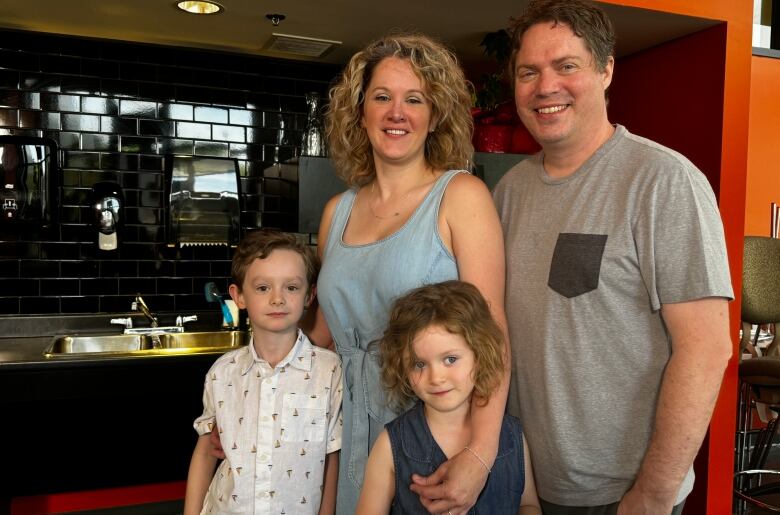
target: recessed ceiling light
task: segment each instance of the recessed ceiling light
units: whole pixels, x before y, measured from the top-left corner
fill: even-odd
[[[222,6],[210,1],[180,1],[175,4],[178,8],[186,12],[194,14],[216,14],[222,12],[223,10]]]

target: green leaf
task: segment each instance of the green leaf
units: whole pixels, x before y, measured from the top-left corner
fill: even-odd
[[[484,54],[497,60],[499,65],[504,65],[508,60],[511,53],[511,37],[506,29],[499,29],[499,30],[487,33],[483,38],[480,44],[484,49]]]

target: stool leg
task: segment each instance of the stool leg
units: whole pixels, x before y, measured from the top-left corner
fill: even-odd
[[[737,457],[736,461],[737,471],[745,470],[748,445],[748,432],[750,427],[751,403],[750,390],[748,384],[742,383],[740,391],[739,402],[740,403],[739,410],[738,430],[737,439]]]
[[[749,443],[750,418],[752,411],[752,400],[750,386],[746,383],[742,382],[740,386],[736,446],[735,473],[745,469],[747,462]],[[746,508],[746,502],[739,497],[735,497],[735,511],[736,515],[743,515]],[[741,491],[744,488],[745,478],[741,475],[736,478],[735,488]]]
[[[768,458],[769,452],[771,451],[772,445],[778,426],[778,418],[776,417],[767,424],[762,441],[762,445],[759,452],[756,467],[752,467],[763,469]]]

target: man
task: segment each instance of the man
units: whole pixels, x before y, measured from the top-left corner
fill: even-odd
[[[693,483],[692,463],[706,431],[731,348],[726,301],[732,297],[722,226],[713,192],[704,175],[684,156],[608,122],[605,96],[614,72],[614,31],[603,11],[581,0],[546,0],[532,3],[516,24],[510,68],[518,113],[543,150],[514,167],[498,185],[494,194],[506,237],[507,277],[506,307],[513,352],[513,382],[509,396],[509,411],[522,419],[535,465],[538,490],[544,514],[679,514]]]

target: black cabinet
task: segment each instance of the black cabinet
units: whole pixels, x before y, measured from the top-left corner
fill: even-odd
[[[109,361],[104,364],[52,366],[0,370],[0,411],[3,415],[0,436],[4,448],[0,479],[1,498],[185,480],[197,435],[191,425],[202,410],[202,391],[205,374],[218,355],[207,355]]]
[[[474,174],[482,179],[486,184],[488,188],[492,191],[503,175],[519,162],[531,156],[523,154],[499,153],[492,153],[476,152],[474,156],[475,165],[473,171]]]

